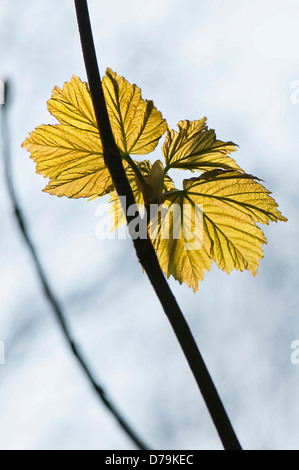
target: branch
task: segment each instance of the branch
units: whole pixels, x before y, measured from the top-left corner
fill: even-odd
[[[1,107],[1,124],[4,165],[5,169],[5,179],[13,210],[15,216],[21,233],[31,255],[33,263],[42,286],[45,295],[59,324],[66,341],[81,367],[85,375],[101,401],[112,414],[122,428],[140,450],[147,450],[148,448],[122,416],[108,396],[104,389],[98,384],[73,339],[68,325],[61,307],[50,285],[34,245],[29,234],[26,222],[19,203],[14,187],[12,174],[9,139],[9,131],[7,111],[8,111],[7,98],[7,94],[8,88],[6,82],[4,85],[4,98]]]
[[[137,256],[145,271],[152,285],[171,324],[187,360],[213,420],[225,450],[241,450],[241,447],[205,364],[187,323],[181,311],[160,267],[156,254],[149,237],[133,240]],[[122,196],[121,201],[125,201],[123,209],[127,219],[128,224],[137,217],[130,217],[127,213],[127,208],[136,203],[122,163],[121,156],[114,139],[106,105],[98,66],[87,4],[87,0],[74,0],[85,65],[95,112],[104,152],[104,158],[119,197]],[[141,223],[141,217],[138,213],[139,222]]]

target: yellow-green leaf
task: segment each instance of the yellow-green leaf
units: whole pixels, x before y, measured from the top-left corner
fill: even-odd
[[[236,151],[236,145],[231,142],[223,142],[216,139],[215,130],[208,130],[206,123],[206,118],[194,121],[180,121],[178,124],[179,132],[172,130],[168,130],[166,136],[162,149],[165,159],[166,165],[166,169],[175,168],[195,171],[193,170],[203,171],[210,170],[214,168],[242,170],[229,155],[232,152]]]
[[[107,69],[106,75],[103,79],[103,86],[105,98],[107,105],[109,116],[117,146],[123,154],[143,155],[153,151],[156,147],[160,138],[166,131],[167,125],[161,114],[155,107],[152,101],[142,100],[141,91],[135,84],[131,85],[125,78],[121,77],[110,69]]]
[[[193,289],[195,293],[198,288],[199,280],[203,280],[205,271],[209,271],[212,265],[211,250],[211,242],[205,231],[203,231],[202,218],[202,212],[200,207],[195,208],[183,195],[181,191],[173,191],[173,196],[167,200],[159,207],[159,211],[157,215],[151,218],[149,226],[149,231],[152,242],[157,254],[161,268],[168,278],[172,275],[180,284],[185,283]]]
[[[257,182],[253,176],[235,171],[214,170],[206,173],[199,177],[184,181],[184,191],[175,191],[169,195],[166,204],[170,211],[174,207],[179,207],[176,217],[181,216],[181,236],[175,239],[171,232],[169,239],[160,235],[166,228],[158,224],[158,235],[153,240],[162,269],[168,277],[171,275],[181,282],[185,283],[196,291],[198,287],[199,280],[203,279],[204,271],[209,270],[213,259],[219,267],[228,273],[234,268],[241,271],[248,270],[255,276],[259,265],[259,261],[263,256],[262,245],[266,243],[266,238],[255,222],[269,223],[269,221],[288,220],[278,211],[276,202],[270,196],[270,192]],[[188,245],[188,238],[193,233],[194,239],[192,243],[203,244],[193,251],[191,242]],[[202,227],[193,231],[194,222],[202,216]],[[163,218],[167,219],[167,209]]]
[[[82,83],[77,77],[73,77],[70,82],[66,83],[61,91],[57,86],[48,104],[49,111],[59,120],[61,124],[55,125],[42,125],[32,132],[22,145],[31,153],[31,157],[37,164],[36,168],[37,172],[50,179],[44,191],[59,196],[65,196],[74,198],[100,196],[110,192],[114,187],[108,170],[105,166],[102,146],[93,110],[92,101],[86,84]]]
[[[74,129],[90,131],[98,135],[99,133],[94,110],[92,101],[88,87],[86,82],[82,82],[78,77],[73,76],[70,82],[65,83],[62,90],[56,86],[53,90],[51,99],[49,100],[47,104],[49,112],[62,124],[70,125]]]
[[[76,198],[83,197],[92,198],[106,194],[112,191],[114,187],[108,170],[105,166],[102,146],[92,101],[87,84],[83,82],[77,77],[73,76],[70,82],[65,83],[62,89],[55,87],[51,98],[48,102],[48,111],[61,123],[57,125],[39,126],[21,145],[30,152],[32,157],[37,164],[37,172],[50,179],[45,191],[58,196],[64,196]],[[130,85],[126,80],[107,68],[107,74],[103,80],[104,92],[113,132],[118,146],[122,154],[144,154],[154,150],[160,138],[166,130],[167,125],[161,114],[154,106],[152,101],[146,101],[142,99],[140,89],[135,85]]]

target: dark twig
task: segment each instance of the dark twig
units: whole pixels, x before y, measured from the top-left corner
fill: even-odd
[[[104,389],[98,384],[73,339],[68,325],[61,307],[50,285],[34,245],[29,234],[26,222],[19,203],[14,187],[12,173],[9,139],[8,115],[7,82],[4,85],[4,98],[1,107],[2,150],[3,154],[5,170],[5,177],[8,191],[11,201],[14,214],[18,223],[19,228],[22,235],[32,257],[33,263],[40,281],[46,297],[51,307],[60,326],[64,336],[70,348],[80,365],[86,377],[102,402],[113,415],[121,427],[134,443],[138,449],[147,450],[148,448],[122,416],[110,399]]]
[[[241,447],[208,371],[187,323],[182,313],[159,265],[157,257],[149,237],[145,239],[135,239],[134,244],[137,256],[148,276],[178,339],[205,401],[225,449],[230,450],[241,450]],[[111,128],[104,96],[101,81],[95,50],[87,2],[86,0],[74,0],[85,64],[92,98],[103,147],[105,162],[109,170],[117,192],[125,201],[124,208],[128,224],[132,220],[127,214],[126,208],[136,203],[123,166],[121,156],[115,142]],[[139,214],[140,224],[141,219]]]

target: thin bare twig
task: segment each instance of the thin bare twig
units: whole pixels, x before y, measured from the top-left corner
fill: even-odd
[[[70,328],[65,318],[64,313],[54,292],[51,287],[43,267],[29,233],[23,213],[14,188],[11,162],[8,117],[8,105],[7,94],[8,88],[7,81],[4,85],[4,98],[1,105],[1,121],[2,143],[2,148],[5,171],[5,178],[9,195],[11,202],[13,211],[23,238],[31,255],[33,263],[42,287],[46,298],[58,322],[66,341],[81,367],[82,371],[101,401],[112,414],[122,428],[138,449],[147,451],[148,447],[141,439],[124,418],[117,409],[105,391],[96,380],[82,355],[79,350],[72,336]]]

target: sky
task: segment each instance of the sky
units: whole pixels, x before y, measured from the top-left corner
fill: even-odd
[[[268,241],[256,279],[249,273],[234,272],[229,276],[214,266],[195,293],[170,278],[170,285],[189,324],[244,449],[273,450],[299,449],[299,366],[291,362],[291,343],[299,338],[298,309],[298,234],[299,220],[297,206],[299,90],[299,5],[297,1],[255,1],[146,0],[109,1],[90,0],[89,5],[101,74],[108,66],[142,88],[143,98],[152,99],[173,129],[180,120],[207,117],[209,127],[216,130],[218,139],[234,141],[240,146],[235,157],[240,167],[264,180],[289,222],[262,226]],[[220,441],[169,324],[146,277],[141,271],[130,240],[98,240],[95,235],[98,201],[60,199],[41,192],[47,182],[35,172],[35,164],[20,144],[37,125],[55,122],[45,107],[54,86],[61,86],[74,75],[86,80],[73,3],[67,0],[2,0],[0,7],[0,77],[10,80],[13,94],[10,112],[10,137],[15,183],[31,234],[52,285],[61,303],[79,345],[98,379],[123,413],[148,444],[156,449],[221,449]],[[0,169],[0,306],[0,340],[5,346],[5,365],[0,365],[0,446],[1,450],[94,449],[135,449],[133,445],[91,390],[70,352],[42,292],[28,253],[16,226],[6,189],[2,165]],[[159,158],[159,148],[152,158]]]

